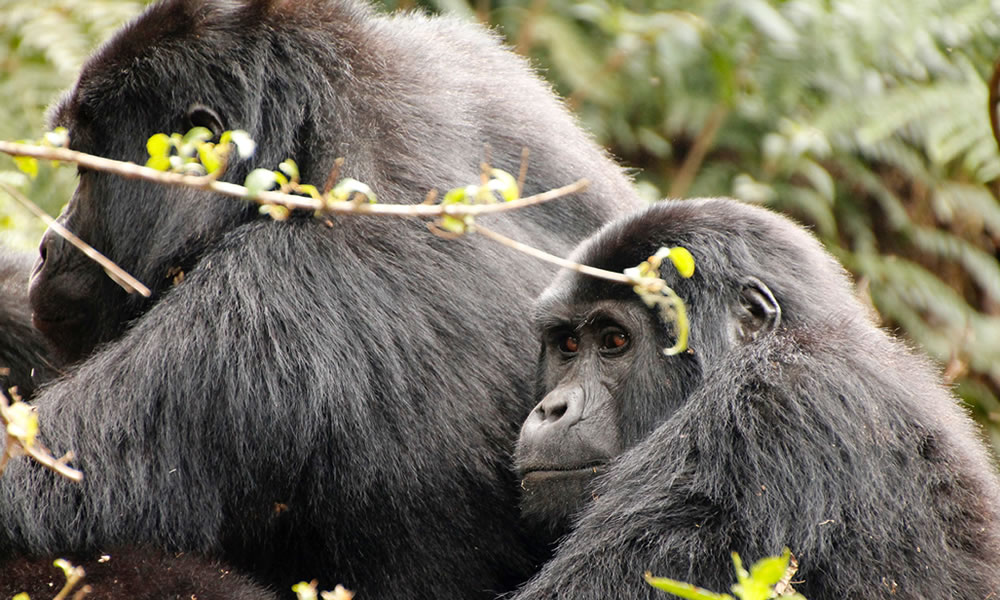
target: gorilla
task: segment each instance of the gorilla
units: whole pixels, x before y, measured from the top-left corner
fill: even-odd
[[[80,486],[60,479],[27,460],[11,464],[0,481],[0,557],[93,553],[124,545],[206,555],[223,560],[276,590],[316,577],[327,590],[339,582],[365,598],[486,598],[526,580],[534,567],[533,539],[518,523],[517,484],[509,462],[523,414],[529,412],[532,362],[516,342],[530,334],[522,316],[553,273],[481,237],[441,240],[417,220],[293,214],[287,222],[272,221],[253,205],[199,190],[171,188],[80,169],[79,185],[60,222],[153,289],[150,300],[127,295],[95,265],[50,232],[44,237],[30,292],[33,320],[73,369],[36,395],[43,441],[57,455],[72,448],[86,477]],[[515,213],[480,219],[483,225],[563,254],[609,219],[638,206],[639,199],[624,173],[581,131],[548,87],[490,33],[460,20],[409,14],[388,17],[355,0],[163,0],[121,30],[86,63],[76,84],[53,111],[52,126],[67,126],[73,150],[144,163],[149,136],[203,126],[213,131],[245,129],[258,144],[254,157],[231,161],[223,179],[241,183],[253,167],[273,168],[287,156],[296,159],[304,182],[323,185],[339,156],[347,159],[339,174],[368,183],[384,203],[420,203],[431,189],[443,191],[479,181],[482,162],[516,173],[528,148],[526,195],[588,177],[594,183],[582,194]]]
[[[519,599],[664,598],[642,580],[644,570],[724,593],[736,582],[730,552],[738,552],[747,563],[789,548],[799,563],[794,587],[811,600],[895,598],[988,598],[1000,593],[1000,485],[976,429],[961,406],[938,381],[933,366],[878,329],[856,297],[844,270],[807,231],[766,210],[725,199],[665,201],[605,227],[575,251],[574,261],[617,272],[633,267],[663,247],[685,247],[697,264],[690,280],[679,276],[667,262],[660,274],[685,302],[690,322],[689,351],[665,356],[676,335],[629,287],[564,271],[536,302],[536,329],[542,342],[537,378],[539,400],[523,424],[515,458],[524,486],[524,519],[558,541],[552,558],[515,598]]]
[[[31,314],[28,302],[28,283],[34,258],[0,247],[0,392],[6,392],[12,388],[24,399],[32,396],[37,386],[55,374],[57,364],[46,340],[31,324]]]

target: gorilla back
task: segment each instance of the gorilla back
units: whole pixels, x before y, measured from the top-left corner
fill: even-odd
[[[690,320],[690,351],[666,357],[661,349],[674,345],[673,331],[627,287],[565,272],[538,301],[537,315],[543,350],[539,364],[539,403],[523,427],[516,458],[524,477],[526,518],[561,534],[568,523],[572,530],[557,546],[554,557],[518,596],[518,600],[660,598],[664,595],[642,581],[644,570],[725,593],[736,580],[729,552],[738,551],[746,564],[789,547],[800,563],[794,587],[811,600],[895,598],[988,598],[1000,593],[1000,484],[971,419],[935,378],[933,367],[876,328],[855,296],[844,271],[806,231],[774,213],[731,200],[666,201],[606,227],[573,254],[577,261],[618,272],[644,261],[661,247],[685,246],[695,258],[695,274],[686,280],[664,265],[660,272],[686,303]]]
[[[509,453],[529,395],[530,360],[508,341],[528,334],[520,316],[551,273],[481,239],[440,240],[419,221],[335,218],[326,223],[304,214],[282,223],[260,216],[255,206],[201,192],[156,186],[85,170],[61,222],[154,289],[148,302],[125,294],[95,266],[52,234],[45,237],[31,295],[35,322],[77,368],[37,397],[45,442],[56,452],[75,449],[86,478],[81,486],[64,482],[26,461],[11,466],[0,482],[0,550],[3,554],[66,551],[135,543],[214,554],[276,585],[317,577],[325,587],[339,582],[367,597],[470,598],[508,588],[531,568],[517,516]],[[580,130],[544,84],[485,30],[453,19],[380,15],[354,0],[273,1],[167,0],[153,6],[96,53],[56,112],[53,124],[68,126],[73,149],[142,163],[146,138],[156,132],[186,131],[192,125],[248,131],[258,144],[255,157],[230,164],[224,178],[240,183],[253,167],[273,168],[286,157],[296,158],[304,181],[323,185],[337,157],[347,158],[341,173],[368,183],[385,203],[420,203],[431,188],[444,190],[479,180],[481,160],[516,173],[523,147],[530,149],[526,194],[589,177],[595,182],[580,196],[513,215],[492,217],[483,223],[563,252],[609,217],[638,202],[626,177]]]

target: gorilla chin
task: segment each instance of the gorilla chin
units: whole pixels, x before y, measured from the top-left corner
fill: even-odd
[[[521,486],[522,492],[521,505],[522,517],[534,528],[541,527],[549,539],[557,539],[569,531],[574,515],[594,498],[593,483],[596,478],[607,471],[607,462],[599,462],[576,468],[529,467],[521,469]]]

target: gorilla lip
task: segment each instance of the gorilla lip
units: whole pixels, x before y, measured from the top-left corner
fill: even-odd
[[[601,473],[607,465],[604,461],[589,463],[581,466],[567,467],[554,467],[550,466],[538,467],[532,467],[522,470],[522,479],[539,479],[586,474],[596,475]]]

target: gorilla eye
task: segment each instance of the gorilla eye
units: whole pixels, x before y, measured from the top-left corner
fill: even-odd
[[[575,354],[579,349],[579,342],[578,338],[570,334],[565,334],[559,338],[558,343],[559,350],[565,354]]]
[[[628,346],[629,340],[627,334],[623,331],[615,329],[607,332],[603,334],[601,342],[601,350],[608,352],[615,352],[623,350]]]

